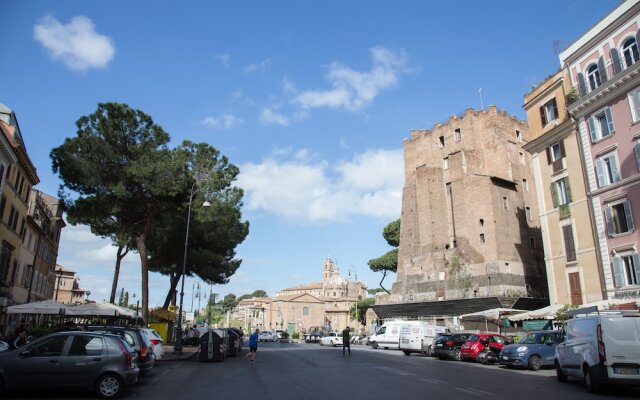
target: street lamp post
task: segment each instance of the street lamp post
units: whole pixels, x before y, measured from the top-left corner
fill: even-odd
[[[192,186],[190,194],[188,209],[188,214],[184,247],[184,251],[182,271],[182,276],[179,311],[176,333],[177,337],[174,346],[174,354],[181,355],[183,346],[182,343],[182,318],[184,294],[184,285],[185,281],[187,257],[190,220],[192,202],[195,191],[195,187],[198,182],[197,178]],[[202,207],[209,207],[210,203],[206,200]]]
[[[357,271],[356,267],[352,266],[349,266],[349,279],[351,276],[351,269],[353,269],[355,276],[356,297],[355,298],[355,317],[356,321],[357,331],[359,331],[360,326],[358,318],[358,297],[359,297],[357,285]]]

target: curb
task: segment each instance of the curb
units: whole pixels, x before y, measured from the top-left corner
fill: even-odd
[[[189,360],[193,358],[200,353],[200,350],[197,350],[197,351],[190,354],[190,355],[173,358],[164,358],[160,360],[156,360],[156,362],[171,362]]]

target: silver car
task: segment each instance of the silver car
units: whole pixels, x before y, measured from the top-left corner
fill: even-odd
[[[88,332],[68,331],[47,335],[15,350],[0,353],[0,389],[81,389],[94,390],[99,397],[106,399],[114,398],[121,394],[125,386],[133,385],[137,382],[139,374],[134,350],[119,337],[114,335]]]

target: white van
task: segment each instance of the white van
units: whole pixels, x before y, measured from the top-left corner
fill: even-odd
[[[369,342],[374,350],[379,347],[387,349],[399,349],[400,331],[402,325],[407,323],[409,321],[401,320],[392,320],[384,323],[381,327],[377,329],[376,333],[370,337]]]
[[[565,322],[563,329],[563,336],[555,351],[555,363],[557,379],[562,382],[566,381],[568,376],[583,379],[589,392],[596,392],[601,385],[609,383],[628,385],[640,385],[640,313],[624,311],[604,311],[598,312],[597,306],[568,311],[566,316],[573,317]]]
[[[429,354],[429,352],[436,334],[448,332],[448,329],[442,326],[431,325],[423,321],[406,321],[401,326],[399,340],[399,348],[408,356],[414,352]]]

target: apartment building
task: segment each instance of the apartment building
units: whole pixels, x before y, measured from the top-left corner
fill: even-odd
[[[524,96],[524,108],[527,115],[529,130],[529,142],[522,147],[530,153],[540,213],[540,226],[543,239],[547,279],[551,304],[585,304],[603,299],[603,279],[599,265],[591,214],[585,186],[585,178],[581,161],[579,136],[576,125],[567,111],[567,100],[574,100],[569,83],[564,68],[546,78]]]
[[[640,260],[638,253],[640,214],[640,62],[640,54],[638,44],[640,40],[640,1],[630,0],[622,3],[580,37],[559,55],[560,63],[570,80],[572,101],[568,106],[569,113],[575,119],[579,134],[579,148],[582,153],[586,178],[586,191],[592,212],[604,292],[607,299],[640,299]]]

